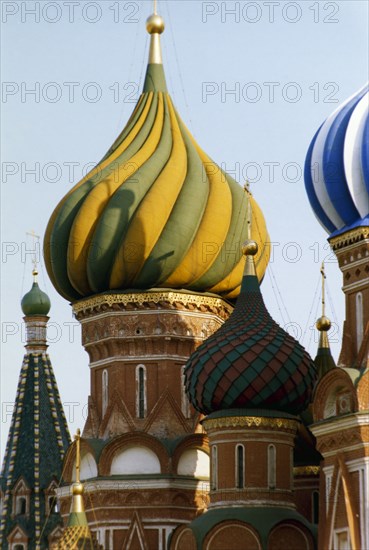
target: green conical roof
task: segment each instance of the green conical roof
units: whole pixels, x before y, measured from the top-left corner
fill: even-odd
[[[34,277],[34,281],[31,290],[25,294],[21,302],[21,307],[23,312],[25,316],[40,315],[47,315],[49,312],[51,307],[51,303],[49,298],[47,294],[40,289],[36,278],[37,276],[37,271],[33,272]]]
[[[27,353],[24,358],[19,380],[12,418],[0,480],[0,485],[3,495],[3,508],[0,532],[0,547],[4,550],[9,549],[8,535],[18,526],[29,536],[29,548],[35,548],[38,541],[40,550],[48,549],[48,536],[62,521],[60,514],[56,512],[49,515],[47,507],[47,491],[53,482],[58,483],[62,473],[63,458],[70,443],[70,436],[51,363],[47,353]],[[29,490],[28,514],[17,513],[13,508],[13,492],[20,482]]]

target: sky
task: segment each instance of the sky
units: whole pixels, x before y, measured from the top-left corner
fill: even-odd
[[[368,3],[364,1],[238,1],[158,0],[158,10],[167,23],[162,42],[167,83],[175,105],[202,148],[242,184],[248,179],[255,197],[264,213],[274,250],[262,287],[265,302],[274,319],[315,355],[318,337],[313,325],[320,312],[320,263],[325,260],[328,286],[327,313],[333,322],[330,337],[334,358],[338,358],[345,313],[341,274],[324,232],[312,212],[304,189],[303,169],[307,148],[318,127],[335,108],[368,81]],[[49,351],[71,433],[85,424],[89,386],[88,357],[81,344],[80,324],[72,317],[71,306],[53,288],[46,273],[40,249],[27,234],[34,230],[42,242],[47,222],[60,199],[102,158],[127,121],[139,96],[147,62],[148,44],[145,21],[152,11],[152,1],[1,1],[1,72],[2,88],[1,111],[1,331],[1,458],[4,451],[26,338],[19,300],[31,287],[32,256],[35,249],[40,263],[39,284],[51,298]]]

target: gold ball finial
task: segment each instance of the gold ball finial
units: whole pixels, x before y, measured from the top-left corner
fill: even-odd
[[[82,495],[84,492],[84,486],[82,483],[78,482],[77,482],[72,485],[72,494],[75,495]]]
[[[150,35],[155,34],[162,34],[164,31],[165,27],[165,23],[163,19],[160,15],[154,14],[148,18],[146,22],[146,26],[147,30]]]
[[[242,254],[246,256],[254,256],[257,254],[258,250],[258,244],[253,240],[248,240],[243,243],[242,248]]]
[[[329,318],[323,315],[323,316],[318,319],[316,323],[316,328],[320,331],[328,331],[331,327],[331,322]]]

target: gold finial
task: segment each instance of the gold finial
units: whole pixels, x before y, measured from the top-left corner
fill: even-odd
[[[37,259],[36,242],[39,243],[40,236],[36,234],[34,230],[29,231],[31,232],[26,232],[26,235],[31,236],[33,239],[34,250],[32,262],[33,264],[32,276],[33,275],[34,282],[37,282],[37,278],[38,274],[37,266],[38,262]]]
[[[80,433],[80,429],[77,429],[76,434],[74,438],[76,442],[76,483],[80,483],[80,438],[81,440]]]
[[[163,33],[165,29],[165,23],[162,17],[155,13],[149,17],[146,22],[146,26],[147,30],[150,35],[156,34],[160,34],[159,35]]]
[[[84,486],[80,479],[80,464],[81,460],[80,455],[80,439],[81,441],[80,433],[80,429],[77,429],[76,434],[74,437],[76,444],[76,464],[75,468],[76,472],[76,480],[72,487],[72,493],[73,497],[72,506],[72,513],[84,513],[84,505],[83,500]]]
[[[242,252],[246,257],[246,262],[244,275],[256,275],[254,261],[253,256],[257,255],[258,249],[258,244],[251,238],[252,234],[252,215],[251,202],[249,197],[247,207],[246,221],[247,225],[247,240],[243,243],[242,248]]]
[[[325,314],[325,280],[326,278],[324,262],[322,263],[320,271],[322,279],[322,315],[316,322],[316,327],[321,333],[319,345],[320,348],[329,348],[329,342],[327,332],[331,327],[331,322],[329,318]]]
[[[146,24],[147,31],[151,36],[149,58],[149,64],[162,64],[162,58],[160,40],[160,35],[164,32],[165,28],[165,23],[163,19],[157,12],[157,2],[158,1],[154,0],[154,11],[152,15],[147,19]]]

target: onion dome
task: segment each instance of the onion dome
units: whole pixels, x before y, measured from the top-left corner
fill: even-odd
[[[311,143],[307,155],[305,165],[305,185],[309,200],[315,214],[321,224],[329,234],[340,233],[356,227],[369,224],[369,86],[366,85],[337,108],[318,130]]]
[[[37,278],[38,273],[36,269],[33,270],[34,281],[31,290],[27,293],[26,293],[21,302],[21,307],[24,314],[26,316],[40,315],[45,316],[49,313],[51,306],[50,300],[47,294],[40,289],[38,285]]]
[[[198,145],[179,116],[167,91],[160,49],[160,34],[165,30],[161,16],[155,15],[148,19],[147,28],[151,36],[149,60],[143,91],[126,126],[98,165],[64,197],[54,211],[48,224],[44,244],[44,255],[48,274],[57,291],[68,300],[73,301],[97,293],[118,290],[160,288],[183,289],[201,292],[212,292],[228,298],[237,297],[244,266],[244,259],[239,249],[246,232],[245,214],[247,203],[251,201],[255,223],[253,238],[259,243],[260,251],[256,259],[257,275],[262,278],[269,259],[269,240],[263,215],[251,195],[217,165]]]
[[[227,409],[265,409],[293,414],[297,414],[304,410],[309,404],[316,376],[316,368],[309,355],[298,342],[275,323],[265,307],[254,268],[252,255],[257,251],[256,243],[248,242],[244,248],[247,259],[241,290],[234,311],[222,327],[203,343],[192,355],[187,363],[185,371],[187,394],[193,406],[199,411],[205,414]]]

